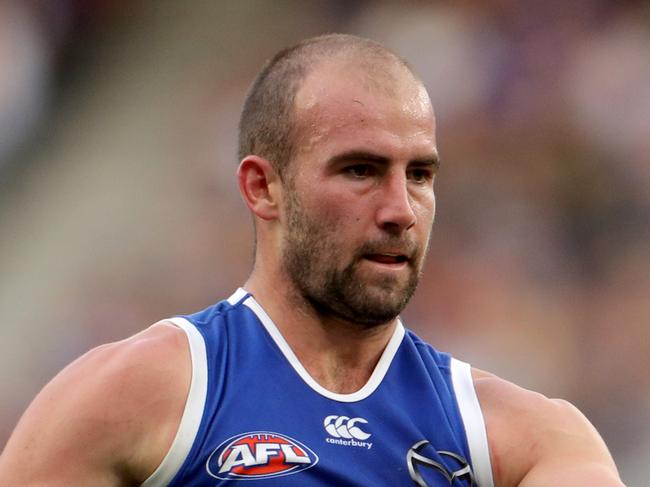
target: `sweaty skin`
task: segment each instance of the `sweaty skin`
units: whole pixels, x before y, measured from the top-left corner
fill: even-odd
[[[305,368],[324,388],[341,393],[355,392],[367,382],[396,325],[396,318],[353,319],[369,303],[389,313],[399,312],[410,296],[410,282],[421,270],[435,213],[433,184],[438,164],[433,110],[422,84],[402,66],[387,63],[380,72],[387,78],[380,84],[348,59],[322,61],[305,79],[296,98],[296,116],[301,129],[299,149],[292,163],[289,180],[283,183],[270,162],[257,154],[243,158],[237,176],[241,192],[256,221],[257,239],[255,267],[245,286],[265,308]],[[0,458],[0,487],[112,487],[141,485],[162,461],[176,434],[191,382],[191,360],[184,332],[163,321],[124,341],[96,348],[67,367],[44,388],[22,417]],[[488,373],[474,369],[474,382],[485,419],[496,487],[618,487],[623,486],[605,444],[588,420],[573,406],[521,388]],[[363,298],[334,303],[331,296],[352,285]],[[292,253],[309,260],[310,273],[300,276],[291,266]]]
[[[474,383],[485,419],[495,485],[530,487],[557,486],[622,486],[615,464],[605,444],[598,433],[580,411],[566,401],[547,398],[541,394],[524,389],[489,373],[473,368]]]
[[[98,347],[75,361],[58,374],[36,397],[19,422],[0,458],[0,486],[25,487],[111,487],[140,485],[160,464],[177,431],[191,379],[189,347],[183,331],[171,325],[157,324],[126,340]]]

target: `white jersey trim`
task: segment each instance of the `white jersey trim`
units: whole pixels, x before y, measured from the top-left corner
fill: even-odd
[[[487,435],[483,416],[474,385],[470,365],[456,359],[451,358],[451,372],[452,382],[461,416],[465,428],[474,474],[479,487],[494,487]]]
[[[288,344],[275,324],[260,305],[253,297],[249,296],[243,303],[254,312],[290,364],[306,384],[319,394],[325,397],[336,401],[349,403],[363,400],[372,394],[381,383],[388,370],[405,334],[403,324],[398,320],[394,332],[381,357],[367,383],[355,393],[343,394],[333,392],[320,385],[307,371],[300,362]]]
[[[181,468],[187,457],[193,444],[199,428],[203,414],[207,392],[207,358],[205,342],[201,334],[192,323],[183,318],[177,317],[163,321],[170,322],[183,330],[187,337],[189,345],[192,365],[192,376],[188,395],[178,430],[169,450],[161,463],[151,476],[143,483],[140,487],[164,487],[168,485]]]
[[[235,305],[240,301],[246,296],[249,294],[247,291],[242,288],[238,288],[227,300],[228,303],[233,306]]]

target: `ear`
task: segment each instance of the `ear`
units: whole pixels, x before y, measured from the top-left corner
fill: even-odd
[[[237,174],[238,178],[239,188],[243,198],[250,210],[258,217],[265,220],[272,220],[278,217],[279,196],[278,192],[279,178],[268,159],[253,155],[249,155],[242,160],[239,166]]]

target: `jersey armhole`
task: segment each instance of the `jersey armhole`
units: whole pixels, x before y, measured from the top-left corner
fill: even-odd
[[[473,382],[470,365],[451,357],[451,370],[452,382],[462,420],[465,428],[468,446],[477,483],[479,487],[494,487],[487,435],[483,416]]]
[[[178,430],[169,450],[161,463],[149,478],[142,483],[140,487],[164,487],[168,485],[182,467],[191,449],[200,426],[207,394],[207,358],[205,342],[201,334],[192,323],[183,318],[176,317],[164,321],[169,322],[180,328],[185,332],[189,344],[192,368],[192,373],[189,391],[184,410],[181,419]]]

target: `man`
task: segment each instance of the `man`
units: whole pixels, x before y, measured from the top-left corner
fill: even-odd
[[[414,292],[428,244],[435,206],[433,183],[438,165],[433,108],[421,82],[401,59],[378,44],[352,36],[332,35],[310,39],[279,53],[260,73],[245,103],[240,126],[239,188],[256,222],[255,266],[247,283],[230,298],[194,315],[163,321],[122,342],[98,347],[69,366],[48,384],[25,413],[0,459],[0,486],[62,486],[216,486],[244,480],[263,485],[337,486],[622,486],[609,451],[591,424],[573,406],[523,389],[436,351],[403,328],[398,316]]]

